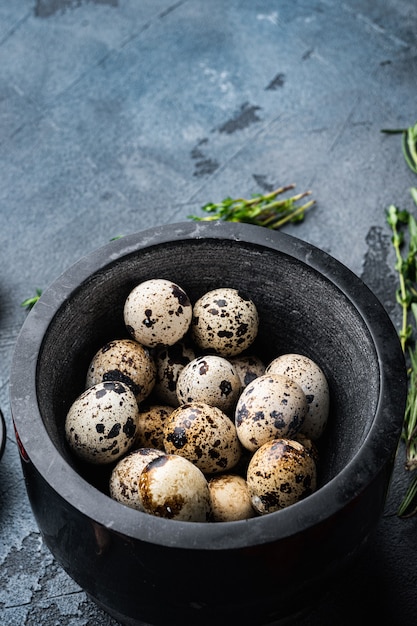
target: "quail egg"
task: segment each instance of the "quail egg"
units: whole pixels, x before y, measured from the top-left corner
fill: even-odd
[[[159,456],[148,463],[141,472],[139,480],[139,488],[141,500],[145,511],[149,514],[165,518],[184,521],[205,522],[210,521],[211,505],[210,495],[207,480],[202,472],[192,463],[185,458],[180,456],[167,454]]]
[[[291,438],[294,440],[302,444],[306,450],[312,457],[315,462],[317,467],[319,462],[320,456],[318,448],[315,442],[299,431]]]
[[[263,375],[265,372],[265,365],[261,359],[254,355],[239,355],[241,356],[231,357],[230,361],[236,370],[241,381],[242,388],[246,387],[251,382],[256,378]]]
[[[164,433],[164,445],[166,453],[179,455],[186,458],[193,463],[205,474],[214,474],[229,470],[235,466],[240,459],[242,450],[233,421],[223,412],[216,407],[200,402],[179,405],[167,418]]]
[[[209,351],[225,357],[234,356],[242,352],[251,345],[257,336],[259,324],[259,316],[254,302],[236,289],[228,288],[218,288],[206,293],[195,302],[193,309],[192,323],[190,328],[191,336],[198,347],[204,351]]]
[[[111,497],[125,505],[138,510],[144,511],[139,491],[139,477],[144,467],[152,460],[157,457],[162,455],[163,451],[150,448],[139,448],[120,459],[112,471],[109,482],[109,492]]]
[[[164,450],[164,429],[167,418],[175,408],[168,405],[151,405],[149,406],[140,408],[137,432],[136,436],[135,447],[149,447],[157,449]]]
[[[195,358],[181,370],[178,376],[177,385],[177,397],[180,404],[195,402],[202,402],[217,407],[228,414],[233,411],[241,391],[241,382],[234,366],[225,358],[214,355],[208,355]]]
[[[135,395],[138,403],[142,402],[151,392],[156,382],[156,365],[148,349],[143,346],[136,341],[129,339],[121,339],[108,342],[95,354],[89,365],[86,378],[86,388],[90,387],[99,382],[113,380],[125,383],[131,388]]]
[[[83,460],[95,464],[106,464],[117,460],[128,452],[134,444],[139,417],[138,405],[133,391],[126,384],[116,381],[105,381],[88,388],[73,402],[66,416],[65,423],[65,433],[66,439],[72,451]]]
[[[211,499],[212,519],[216,522],[232,521],[246,519],[250,518],[255,516],[255,511],[252,505],[247,483],[243,477],[236,474],[223,474],[212,477],[208,482]]]
[[[284,438],[280,438],[268,442],[261,446],[253,455],[247,470],[247,482],[252,504],[256,511],[262,515],[285,508],[299,501],[314,492],[317,486],[316,466],[312,457],[300,442]]]
[[[308,403],[308,409],[305,420],[300,431],[310,438],[316,440],[321,436],[328,421],[329,409],[329,389],[327,380],[321,368],[312,360],[306,356],[298,354],[284,354],[274,359],[266,368],[266,373],[271,373],[285,375],[292,379],[300,385],[304,392]]]
[[[180,341],[170,346],[163,346],[155,350],[154,358],[156,366],[156,382],[153,391],[153,393],[159,402],[168,404],[174,407],[179,405],[176,389],[178,376],[182,369],[196,357],[195,350],[184,341]]]
[[[306,398],[302,389],[298,384],[288,377],[276,374],[266,374],[253,380],[243,391],[238,400],[235,411],[235,421],[237,433],[242,445],[250,451],[254,451],[269,440],[279,437],[290,437],[299,431],[304,421],[308,407]]]
[[[189,329],[192,317],[192,306],[189,298],[185,291],[178,285],[166,279],[150,279],[139,284],[130,292],[125,302],[123,311],[125,325],[131,337],[146,347],[155,347],[159,345],[172,345],[183,338]]]

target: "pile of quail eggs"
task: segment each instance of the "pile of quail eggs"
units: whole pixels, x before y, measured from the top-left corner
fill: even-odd
[[[307,356],[300,354],[283,354],[266,364],[249,350],[258,334],[259,318],[255,303],[233,288],[218,288],[204,294],[193,305],[184,289],[171,281],[157,278],[140,283],[128,294],[123,311],[128,338],[116,338],[105,345],[93,356],[86,374],[85,390],[72,404],[65,419],[65,436],[71,452],[86,463],[111,467],[108,491],[110,496],[125,505],[152,515],[183,521],[216,522],[239,520],[270,513],[291,505],[311,494],[317,487],[318,452],[316,443],[323,433],[329,415],[329,389],[323,370]]]

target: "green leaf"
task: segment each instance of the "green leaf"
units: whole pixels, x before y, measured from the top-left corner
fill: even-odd
[[[202,211],[211,215],[207,216],[188,215],[187,218],[197,221],[210,221],[219,220],[246,223],[277,230],[288,222],[299,223],[304,219],[305,213],[316,201],[311,200],[302,204],[297,204],[303,199],[310,195],[310,191],[294,195],[287,198],[277,198],[286,192],[294,189],[295,185],[291,184],[277,189],[267,194],[253,194],[250,199],[240,198],[235,199],[228,197],[218,203],[209,202],[202,207]]]
[[[417,511],[417,504],[416,500],[417,494],[417,475],[412,480],[407,491],[406,495],[402,501],[398,510],[398,516],[403,517],[410,517],[414,515]]]
[[[27,309],[29,311],[31,310],[40,298],[42,293],[41,289],[37,288],[36,291],[36,295],[26,299],[22,302],[20,306]]]
[[[404,157],[407,164],[411,170],[415,173],[417,173],[417,125],[409,128],[402,134],[402,148]]]

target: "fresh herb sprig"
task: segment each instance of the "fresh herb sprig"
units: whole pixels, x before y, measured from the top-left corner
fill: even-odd
[[[417,325],[417,223],[412,213],[406,210],[400,210],[392,204],[387,211],[387,220],[392,232],[392,243],[395,251],[396,259],[395,267],[399,278],[399,286],[396,293],[396,298],[401,307],[402,313],[402,319],[399,336],[407,364],[408,387],[402,434],[405,445],[406,458],[405,469],[412,471],[417,470],[417,342],[415,337]],[[417,514],[417,475],[412,479],[398,510],[399,517],[408,517]],[[412,188],[411,193],[413,200],[417,206],[417,188]]]
[[[410,169],[415,173],[417,173],[417,122],[415,125],[410,127],[403,132],[402,139],[402,146],[404,157]]]
[[[389,134],[402,134],[402,150],[404,158],[409,168],[415,173],[417,173],[417,123],[404,129],[382,129],[382,132]]]
[[[29,311],[33,308],[36,303],[40,298],[42,294],[42,290],[38,288],[36,289],[36,293],[35,295],[24,300],[21,304],[22,307]]]
[[[283,186],[267,194],[256,194],[249,199],[241,198],[234,199],[229,197],[218,203],[208,203],[202,207],[202,211],[211,215],[203,216],[191,215],[187,218],[197,221],[212,221],[219,220],[231,222],[239,222],[252,224],[276,230],[280,228],[285,224],[290,222],[295,223],[303,220],[306,210],[316,203],[313,199],[301,204],[296,204],[311,194],[311,190],[285,198],[276,198],[296,187],[292,184]]]

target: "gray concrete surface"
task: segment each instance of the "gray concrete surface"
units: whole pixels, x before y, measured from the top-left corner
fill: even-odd
[[[317,203],[303,223],[285,230],[323,248],[360,275],[379,296],[397,325],[394,261],[384,210],[391,203],[412,209],[409,190],[417,181],[403,160],[399,137],[381,134],[381,128],[402,128],[417,122],[417,4],[411,0],[152,0],[0,0],[0,404],[7,422],[7,444],[0,466],[0,623],[10,625],[115,626],[115,622],[93,604],[59,566],[43,544],[28,502],[10,415],[8,392],[9,371],[15,341],[26,314],[19,303],[50,283],[81,256],[119,236],[154,225],[182,221],[208,201],[217,201],[228,195],[244,196],[294,182],[299,192],[310,189]],[[403,451],[400,447],[384,517],[353,577],[339,582],[300,625],[369,624],[381,620],[390,625],[409,626],[417,623],[417,519],[399,520],[395,513],[409,477],[403,470]]]

